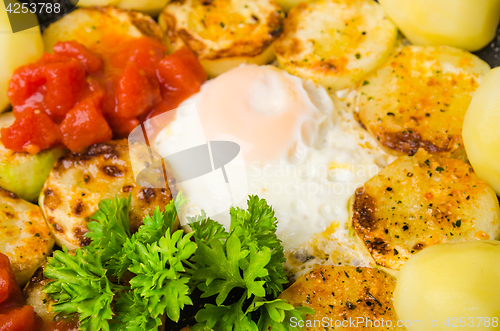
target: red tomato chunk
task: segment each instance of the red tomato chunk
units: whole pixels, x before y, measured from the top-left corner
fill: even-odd
[[[36,314],[32,306],[23,306],[24,300],[21,290],[16,281],[14,273],[11,268],[9,260],[7,256],[1,253],[0,254],[0,331],[34,331],[39,330],[42,326],[42,321]]]
[[[62,145],[77,153],[92,144],[107,141],[113,137],[118,138],[126,137],[141,121],[177,107],[181,102],[198,91],[207,78],[205,72],[194,54],[189,49],[185,48],[164,57],[166,47],[158,41],[147,37],[135,38],[116,39],[116,47],[102,48],[95,52],[74,41],[58,42],[53,48],[54,54],[45,53],[37,62],[18,68],[10,80],[8,93],[16,119],[12,126],[1,130],[1,142],[9,149],[22,152],[36,153],[44,149]]]

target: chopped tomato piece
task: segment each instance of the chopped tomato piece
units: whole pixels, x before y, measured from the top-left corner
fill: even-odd
[[[15,71],[9,83],[8,96],[15,112],[17,106],[24,106],[28,103],[35,101],[39,102],[44,98],[41,94],[46,89],[42,88],[46,81],[43,68],[36,64],[32,63],[18,68]],[[39,94],[39,97],[35,97],[34,100],[29,100],[34,94]]]
[[[44,66],[46,78],[46,95],[45,100],[47,107],[47,112],[53,120],[59,123],[64,117],[69,110],[73,108],[77,101],[79,93],[85,88],[85,69],[81,63],[75,59],[46,53],[41,59],[47,58],[47,62]]]
[[[16,151],[23,152],[36,153],[41,150],[56,146],[60,143],[60,131],[58,125],[53,122],[49,116],[42,112],[31,110],[25,110],[20,117],[16,118],[15,122],[9,127],[1,129],[1,143],[7,148]]]
[[[99,82],[92,77],[88,77],[87,81],[88,83],[88,87],[82,95],[81,99],[84,100],[88,99],[93,101],[92,102],[100,109],[101,109],[102,102],[105,95],[105,91],[104,90],[101,86]]]
[[[101,57],[91,51],[83,45],[75,41],[67,41],[61,42],[61,41],[56,43],[53,47],[53,49],[56,54],[63,55],[77,59],[85,68],[87,73],[93,73],[98,71],[102,68],[103,64]]]
[[[45,53],[39,61],[35,64],[31,64],[18,68],[10,81],[9,86],[8,95],[14,108],[14,112],[16,116],[27,109],[44,111],[51,117],[53,121],[60,122],[68,111],[73,107],[77,100],[79,93],[85,88],[85,68],[75,59],[55,54],[51,54]]]
[[[154,88],[153,84],[150,83],[145,73],[140,70],[134,62],[129,62],[125,67],[119,83],[117,91],[118,109],[117,117],[129,118],[138,116],[150,109],[161,97],[159,87]]]
[[[4,314],[0,314],[0,331],[35,331],[41,327],[41,321],[36,315],[32,306],[26,305],[20,308],[14,309]]]
[[[164,57],[166,47],[158,40],[149,37],[133,38],[110,35],[106,35],[113,47],[97,47],[99,54],[74,41],[59,42],[53,47],[55,54],[46,53],[35,63],[21,67],[16,70],[9,84],[8,95],[11,101],[16,121],[11,127],[1,130],[2,135],[1,140],[5,147],[17,151],[26,151],[32,153],[64,143],[71,151],[78,151],[97,142],[102,142],[112,137],[122,138],[127,136],[141,121],[174,108],[191,95],[199,91],[201,85],[207,78],[205,72],[194,54],[187,47]]]
[[[140,121],[136,118],[135,117],[131,118],[123,118],[113,117],[108,119],[108,122],[113,131],[115,139],[116,138],[123,138],[127,137],[130,132],[140,124]]]
[[[111,62],[113,66],[123,68],[130,62],[134,62],[139,68],[145,72],[147,76],[152,78],[156,76],[156,70],[158,63],[164,55],[166,48],[160,41],[150,38],[145,37],[141,38],[137,38],[126,41],[118,45],[115,52],[111,58]]]
[[[4,306],[7,304],[22,304],[24,299],[21,290],[16,281],[14,273],[10,265],[10,262],[7,256],[1,253],[0,254],[0,306]]]
[[[86,99],[78,104],[71,110],[68,113],[66,117],[61,124],[60,128],[62,133],[62,140],[65,146],[69,148],[73,152],[77,152],[88,146],[93,144],[107,141],[112,138],[112,132],[108,124],[92,100]]]
[[[173,99],[179,102],[181,102],[194,93],[198,92],[202,84],[206,81],[207,77],[203,68],[192,51],[185,47],[173,53],[164,57],[160,62],[158,66],[158,77],[162,88],[162,92],[164,99]]]
[[[175,100],[175,98],[171,98],[169,99],[165,99],[155,105],[154,109],[149,113],[145,119],[145,120],[150,119],[156,116],[164,113],[170,110],[177,108],[179,105],[183,100]]]

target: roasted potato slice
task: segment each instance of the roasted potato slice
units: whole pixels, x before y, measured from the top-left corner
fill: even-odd
[[[131,166],[127,140],[117,140],[90,146],[86,151],[76,154],[69,154],[59,159],[52,170],[41,192],[39,203],[49,225],[53,231],[58,245],[64,245],[70,250],[86,245],[89,239],[83,236],[87,231],[87,224],[91,216],[97,211],[99,202],[103,199],[111,199],[116,196],[125,197],[131,195],[132,199],[130,214],[130,227],[133,232],[142,224],[142,220],[147,214],[151,214],[157,205],[162,209],[171,201],[171,193],[169,189],[157,189],[146,187],[142,187],[136,183]]]
[[[336,90],[354,86],[365,75],[384,62],[393,50],[397,37],[397,28],[386,16],[381,7],[375,2],[371,0],[321,0],[308,3],[300,3],[290,11],[284,25],[284,31],[275,44],[275,48],[280,67],[299,77],[313,80],[327,88]]]
[[[44,30],[43,35],[44,46],[46,51],[51,52],[55,42],[62,41],[74,40],[82,44],[91,49],[95,49],[101,46],[107,47],[117,41],[123,35],[136,38],[146,36],[154,38],[158,40],[163,40],[163,34],[157,23],[149,16],[138,12],[120,9],[112,7],[93,7],[89,8],[80,8],[63,17],[50,25]]]
[[[8,256],[10,260],[13,271],[19,284],[23,285],[28,282],[35,271],[46,259],[51,254],[54,243],[54,238],[44,219],[41,211],[39,207],[21,199],[15,194],[0,188],[0,252]]]
[[[484,76],[490,69],[489,65],[468,52],[445,46],[436,47],[430,46],[407,46],[395,53],[384,66],[372,75],[366,77],[359,90],[357,105],[359,109],[359,120],[387,151],[395,155],[414,154],[420,147],[430,152],[461,158],[466,158],[462,136],[462,123],[473,94]]]
[[[165,33],[168,45],[172,51],[186,45],[196,53],[208,76],[214,77],[243,63],[264,64],[271,62],[275,57],[273,43],[282,30],[284,12],[274,0],[175,0],[168,4],[159,16],[158,21]]]
[[[425,248],[440,243],[454,243],[480,239],[496,239],[500,234],[500,207],[494,191],[473,172],[471,166],[462,161],[429,154],[422,149],[413,156],[402,156],[384,169],[355,192],[352,204],[352,223],[355,232],[366,246],[376,263],[381,266],[397,270],[413,255]]]
[[[392,298],[395,287],[395,281],[378,269],[346,266],[318,266],[299,278],[296,282],[282,293],[279,298],[285,299],[294,306],[305,306],[315,309],[315,314],[306,316],[305,326],[304,330],[316,330],[320,331],[337,329],[348,330],[358,330],[362,329],[375,330],[405,330],[397,325],[397,320],[394,310]],[[295,322],[290,320],[291,326]],[[390,325],[386,321],[391,321]]]

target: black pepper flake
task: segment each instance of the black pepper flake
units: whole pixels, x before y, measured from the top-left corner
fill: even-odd
[[[372,299],[381,307],[382,307],[381,303],[369,292],[367,290],[367,295]]]
[[[357,307],[349,301],[347,301],[346,303],[346,307],[347,306],[349,310],[353,310]]]
[[[387,187],[386,190],[388,191],[392,191],[392,188],[391,187]]]

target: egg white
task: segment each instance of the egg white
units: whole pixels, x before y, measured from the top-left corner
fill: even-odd
[[[348,211],[348,200],[358,188],[394,159],[378,148],[377,144],[355,120],[351,110],[346,105],[353,98],[353,94],[331,96],[320,86],[269,66],[241,66],[207,82],[198,93],[183,103],[181,108],[191,105],[196,105],[202,129],[196,124],[193,129],[188,127],[189,120],[179,112],[155,139],[156,150],[161,155],[169,155],[176,147],[175,141],[182,141],[183,148],[200,144],[200,129],[206,140],[230,140],[240,144],[247,179],[246,184],[249,195],[255,194],[264,199],[274,208],[278,223],[277,235],[282,240],[285,252],[290,257],[287,268],[299,274],[305,264],[330,262],[335,255],[337,262],[361,265],[368,264],[367,258],[355,248],[347,233]],[[188,195],[190,200],[181,213],[187,217],[198,215],[202,209],[214,219],[228,226],[230,221],[228,212],[220,212],[220,202],[227,199],[228,187],[217,170],[198,179],[177,184],[177,189]],[[246,198],[233,203],[245,208]],[[283,125],[273,122],[277,116],[282,116]],[[243,82],[246,88],[239,90],[235,86]],[[275,127],[268,127],[266,121],[272,122]],[[250,117],[259,117],[255,124]],[[274,150],[271,156],[266,150]]]

